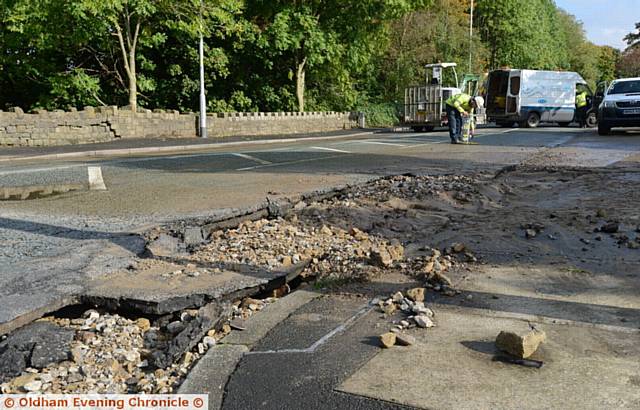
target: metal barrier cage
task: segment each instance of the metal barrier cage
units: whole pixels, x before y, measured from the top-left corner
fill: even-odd
[[[431,86],[425,87],[416,86],[405,89],[404,123],[422,123],[436,125],[440,125],[443,105],[442,96],[442,88],[439,86]]]

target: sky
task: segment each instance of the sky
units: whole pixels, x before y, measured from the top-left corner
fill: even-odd
[[[607,45],[622,49],[626,48],[626,43],[622,40],[624,36],[631,32],[635,31],[635,23],[640,21],[640,0],[556,0],[556,4],[561,8],[572,14],[582,21],[589,40],[598,45]]]

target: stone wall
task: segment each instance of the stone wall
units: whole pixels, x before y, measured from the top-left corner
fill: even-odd
[[[254,136],[265,135],[279,135],[333,131],[354,128],[358,128],[358,118],[357,113],[331,112],[280,112],[276,113],[230,113],[218,114],[213,116],[209,115],[207,121],[207,131],[211,137],[225,137],[241,135],[250,135]]]
[[[112,106],[95,108],[87,107],[81,111],[53,111],[37,110],[32,113],[25,113],[19,108],[14,108],[7,112],[0,111],[0,146],[48,146],[105,142],[121,139],[160,138],[197,138],[199,126],[198,115],[191,113],[184,114],[177,111],[151,110],[136,113]],[[236,136],[280,135],[320,132],[357,128],[357,114],[332,112],[296,113],[284,113],[230,113],[208,115],[207,131],[210,138]]]

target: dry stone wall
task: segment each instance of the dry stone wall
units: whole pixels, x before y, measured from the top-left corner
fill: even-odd
[[[19,108],[13,108],[6,112],[0,111],[0,146],[49,146],[106,142],[121,139],[164,138],[197,138],[199,126],[198,115],[191,113],[181,113],[177,111],[151,110],[134,113],[129,110],[111,107],[86,107],[80,111],[53,111],[37,110],[32,113],[25,113]],[[283,113],[229,113],[209,115],[207,127],[209,137],[280,135],[320,132],[357,128],[358,116],[354,113],[323,112],[303,113]]]

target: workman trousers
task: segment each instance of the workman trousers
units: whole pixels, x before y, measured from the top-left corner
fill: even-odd
[[[587,123],[587,113],[589,108],[588,106],[584,106],[576,109],[576,120],[581,128],[585,128],[587,126],[586,121]]]
[[[456,143],[461,140],[462,128],[462,117],[460,112],[456,108],[446,104],[446,111],[448,119],[449,132],[452,143]]]

